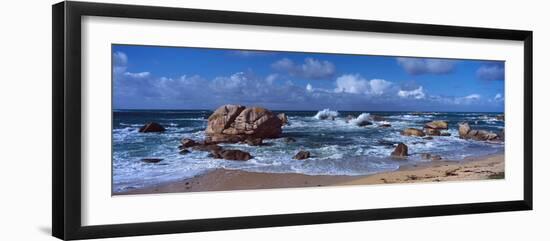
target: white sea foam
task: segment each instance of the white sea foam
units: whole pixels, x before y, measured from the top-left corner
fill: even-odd
[[[370,114],[368,113],[362,113],[356,118],[349,121],[349,123],[360,126],[362,123],[369,122],[370,116]]]
[[[317,113],[314,117],[314,118],[322,120],[323,119],[332,119],[336,118],[339,114],[338,111],[333,111],[327,108],[317,112]]]

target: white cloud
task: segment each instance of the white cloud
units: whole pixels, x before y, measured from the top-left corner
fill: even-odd
[[[336,83],[337,87],[336,86],[335,92],[351,93],[356,94],[364,94],[368,93],[368,89],[369,83],[359,75],[342,75],[336,79]]]
[[[112,62],[113,68],[113,72],[116,74],[120,74],[125,72],[127,68],[126,66],[128,61],[128,58],[126,54],[122,52],[118,51],[116,52],[114,52],[112,58],[113,64]]]
[[[134,78],[146,78],[150,76],[150,72],[141,72],[137,73],[125,72],[124,75],[127,76]]]
[[[504,100],[504,99],[501,93],[497,93],[493,99],[495,101],[499,102]]]
[[[287,58],[284,58],[272,64],[273,68],[279,71],[287,72],[288,74],[292,76],[310,79],[325,79],[329,78],[333,76],[336,70],[336,68],[334,64],[328,61],[322,61],[311,58],[306,58],[303,64],[295,64],[292,60]]]
[[[369,83],[371,91],[371,93],[378,95],[380,95],[384,93],[387,89],[391,87],[392,83],[388,81],[381,79],[371,79]]]
[[[464,99],[469,100],[478,100],[482,97],[478,94],[473,94],[463,97]]]
[[[373,79],[369,81],[365,79],[359,75],[354,75],[349,74],[340,76],[336,80],[336,87],[335,92],[340,93],[364,94],[377,95],[382,95],[392,86],[391,82],[381,79]]]
[[[312,92],[313,90],[313,89],[312,85],[308,83],[306,87],[306,89],[308,92]]]
[[[422,86],[421,86],[416,89],[412,90],[399,90],[397,95],[403,98],[409,98],[420,99],[424,99],[426,96],[426,94],[425,94]]]
[[[412,75],[431,74],[446,74],[452,72],[456,63],[456,60],[440,59],[414,58],[408,58],[402,57],[397,59],[398,64],[403,67],[406,72]]]

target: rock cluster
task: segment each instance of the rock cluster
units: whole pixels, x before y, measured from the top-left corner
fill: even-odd
[[[504,140],[504,133],[500,134],[496,134],[496,133],[484,130],[476,130],[471,128],[467,122],[463,122],[458,124],[459,128],[459,137],[465,139],[471,139],[481,141],[500,141]]]

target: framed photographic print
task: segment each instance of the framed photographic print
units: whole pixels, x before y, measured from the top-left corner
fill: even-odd
[[[53,235],[62,239],[78,239],[358,221],[523,210],[532,210],[532,32],[528,31],[236,12],[65,1],[53,6]]]

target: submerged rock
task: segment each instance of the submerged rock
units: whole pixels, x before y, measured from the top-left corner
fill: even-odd
[[[392,153],[391,152],[391,157],[394,158],[400,158],[398,159],[406,158],[408,155],[408,146],[403,143],[399,143]]]
[[[311,155],[309,151],[300,151],[292,158],[298,160],[303,160],[309,158],[310,158]]]
[[[185,138],[180,141],[180,143],[183,145],[180,145],[184,148],[191,147],[198,145],[199,145],[201,144],[193,140],[188,138]]]
[[[409,136],[417,136],[421,137],[425,136],[425,134],[422,130],[414,128],[407,128],[401,132],[402,135]]]
[[[205,151],[218,151],[223,149],[222,147],[216,144],[206,143],[207,144],[202,144],[196,145],[192,147],[194,150]]]
[[[251,146],[258,146],[263,144],[263,139],[259,138],[249,138],[245,140],[245,143]]]
[[[206,129],[206,134],[210,142],[221,143],[226,142],[233,143],[240,142],[252,137],[255,138],[278,138],[282,132],[282,128],[283,122],[277,116],[267,109],[259,107],[246,107],[238,105],[225,105],[218,108],[208,119],[208,125]]]
[[[213,157],[219,159],[231,160],[240,161],[245,161],[253,158],[250,154],[250,153],[244,151],[238,150],[233,150],[229,149],[231,150],[223,150],[213,151],[211,152],[212,156]]]
[[[145,158],[140,160],[143,162],[148,163],[157,163],[162,161],[164,159],[156,158]]]
[[[190,151],[186,149],[181,149],[179,153],[179,154],[183,154],[182,155],[190,153]]]
[[[296,142],[296,139],[295,139],[291,137],[286,137],[285,139],[284,137],[284,142],[287,143],[292,143]]]
[[[145,133],[150,132],[164,132],[165,130],[165,128],[161,125],[155,122],[150,122],[146,124],[139,129],[139,132]]]
[[[430,136],[440,136],[441,134],[441,132],[437,129],[425,128],[424,130],[425,134],[429,135]]]

